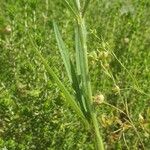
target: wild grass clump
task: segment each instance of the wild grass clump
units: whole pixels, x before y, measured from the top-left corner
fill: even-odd
[[[48,0],[38,1],[34,0],[22,1],[18,0],[14,1],[8,1],[4,0],[0,2],[0,9],[1,13],[0,18],[0,149],[34,149],[49,149],[53,150],[62,149],[86,149],[90,150],[101,149],[150,149],[149,139],[150,135],[150,109],[149,105],[150,93],[149,83],[150,77],[149,71],[150,65],[149,60],[150,56],[149,45],[150,30],[149,29],[149,12],[150,0],[135,0],[131,1],[113,0],[114,1],[106,0]]]
[[[64,95],[67,102],[82,120],[87,128],[87,129],[94,130],[95,134],[96,141],[96,145],[97,149],[102,150],[104,149],[102,138],[100,134],[98,122],[96,115],[96,112],[93,103],[91,85],[89,73],[88,61],[87,44],[87,34],[85,22],[85,14],[90,1],[85,1],[84,6],[82,7],[79,0],[76,0],[74,4],[72,5],[67,1],[65,1],[76,21],[75,32],[75,47],[76,51],[75,56],[75,64],[71,59],[69,55],[69,52],[64,43],[61,35],[58,29],[56,22],[53,23],[55,33],[57,42],[66,70],[71,87],[74,94],[71,94],[69,91],[59,79],[52,69],[50,67],[47,62],[43,57],[38,50],[39,49],[35,49],[35,51],[40,58],[49,74],[57,84],[58,87],[60,88]],[[33,42],[33,46],[35,47]]]

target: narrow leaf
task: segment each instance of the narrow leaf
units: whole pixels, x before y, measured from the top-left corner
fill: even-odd
[[[53,24],[56,38],[58,44],[59,50],[61,54],[65,67],[70,81],[72,84],[71,71],[70,60],[69,56],[69,52],[64,43],[59,31],[56,23],[54,21]]]
[[[83,6],[82,16],[84,17],[85,14],[90,2],[90,0],[87,0],[85,3],[84,8]]]
[[[81,73],[81,67],[80,64],[81,66],[80,61],[80,56],[81,58],[80,53],[81,49],[81,45],[78,32],[79,32],[78,29],[77,25],[76,27],[75,30],[75,43],[76,57],[76,62],[77,74],[79,77],[80,79]]]
[[[71,70],[73,82],[72,81],[72,86],[75,92],[75,95],[76,99],[80,105],[80,107],[85,116],[86,116],[86,114],[87,110],[85,105],[84,98],[82,90],[80,86],[80,84],[78,80],[77,75],[74,68],[75,68],[73,64],[71,62]]]
[[[81,77],[84,75],[82,74],[83,70],[82,72],[84,65],[83,67],[83,63],[84,63],[82,58],[83,54],[83,51],[81,47],[81,42],[80,40],[79,29],[77,25],[75,28],[75,41],[76,57],[76,62],[77,74],[77,78],[81,88],[82,98],[82,106],[83,104],[82,108],[83,106],[86,112],[87,110],[85,96],[85,92],[83,83],[83,79]]]
[[[91,112],[92,106],[91,108],[92,102],[92,94],[90,82],[90,79],[88,67],[87,48],[87,46],[86,41],[87,43],[86,34],[86,29],[85,25],[84,20],[83,18],[79,18],[82,19],[78,22],[77,27],[78,31],[77,29],[77,39],[78,37],[77,41],[79,41],[80,45],[78,52],[79,58],[79,62],[81,74],[82,92],[83,90],[84,94],[83,92],[85,100],[87,110],[89,111],[87,112]]]
[[[72,84],[73,90],[74,88],[76,98],[80,105],[83,112],[84,111],[85,113],[86,108],[84,103],[83,105],[83,100],[82,102],[83,96],[81,90],[79,86],[80,86],[80,82],[79,84],[77,77],[74,67],[74,66],[69,57],[67,48],[66,48],[61,36],[57,26],[55,22],[54,24],[54,28],[57,41],[58,45],[59,45],[59,49],[65,65],[67,72],[69,72],[68,75],[70,79],[70,81]],[[79,62],[78,60],[77,62]],[[79,67],[79,64],[78,65]]]
[[[37,47],[33,41],[30,36],[28,37],[30,38],[33,48],[34,51],[41,60],[47,71],[47,72],[52,78],[63,93],[66,99],[66,103],[67,101],[68,103],[76,113],[82,120],[88,128],[88,123],[82,112],[74,99],[70,94],[69,92],[64,85],[59,79],[52,69],[51,68],[48,63],[46,59],[42,56],[40,52],[37,48]]]
[[[71,60],[70,60],[67,48],[66,48],[61,36],[57,26],[55,22],[54,24],[54,28],[56,37],[60,52],[64,62],[66,69],[69,78],[73,88],[76,94],[75,93],[76,99],[79,103],[81,107],[81,108],[85,115],[86,107],[82,100],[83,99],[83,95],[79,86],[80,86],[80,82],[79,84],[77,77],[74,67],[74,66]]]
[[[72,13],[73,14],[75,14],[73,15],[77,17],[77,14],[73,8],[67,0],[64,0],[64,2],[65,2]]]

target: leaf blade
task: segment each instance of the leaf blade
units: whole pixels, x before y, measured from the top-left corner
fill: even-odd
[[[71,67],[69,55],[69,52],[64,43],[61,35],[58,28],[57,24],[54,22],[53,21],[54,30],[57,42],[59,49],[60,52],[65,66],[68,76],[68,77],[70,81],[71,82],[72,82],[71,71]]]
[[[36,46],[31,38],[30,36],[30,38],[31,42],[34,49],[33,49],[34,51],[41,60],[47,71],[47,72],[52,78],[63,93],[66,99],[66,100],[68,103],[76,113],[82,120],[88,128],[89,124],[86,119],[83,113],[72,96],[71,96],[69,92],[63,84],[59,79],[57,76],[48,64],[47,60],[44,58],[37,48],[37,46]]]

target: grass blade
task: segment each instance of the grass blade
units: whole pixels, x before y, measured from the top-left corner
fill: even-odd
[[[73,8],[67,0],[64,0],[64,2],[65,2],[72,13],[72,15],[73,13],[75,17],[77,17],[77,13],[75,12]]]
[[[56,23],[54,22],[53,21],[54,30],[56,38],[58,44],[59,50],[61,54],[65,67],[70,81],[72,84],[71,69],[70,60],[69,56],[69,52],[65,45],[58,29],[58,27]]]
[[[84,100],[83,92],[80,86],[80,84],[78,80],[77,75],[74,68],[75,68],[73,64],[71,63],[72,78],[73,80],[72,84],[72,88],[73,88],[75,92],[75,96],[77,100],[80,105],[80,107],[84,115],[86,116],[87,111],[85,103],[85,98]]]
[[[76,43],[79,43],[79,47],[77,48],[81,48],[77,51],[79,52],[78,57],[79,55],[80,68],[81,72],[81,76],[82,90],[84,91],[83,95],[84,94],[85,101],[88,114],[90,123],[93,125],[92,129],[93,131],[93,127],[94,128],[96,139],[96,145],[98,150],[104,150],[104,147],[102,139],[100,134],[97,117],[96,116],[96,112],[95,114],[92,104],[93,106],[92,99],[92,93],[90,81],[88,66],[87,50],[87,46],[86,41],[87,43],[86,34],[86,28],[84,20],[84,13],[83,15],[81,9],[80,5],[80,1],[78,0],[76,0],[76,4],[78,9],[79,15],[79,17],[77,21],[77,34],[76,39],[77,37]],[[85,11],[88,5],[89,1],[90,0],[88,0],[85,6],[84,11]]]
[[[79,33],[78,28],[76,25],[75,32],[75,43],[76,57],[76,62],[77,74],[80,81],[81,76],[81,72],[80,61],[81,57],[80,59],[81,55],[80,57],[81,45],[79,37]]]
[[[84,98],[86,99],[85,103],[89,113],[91,112],[92,94],[90,82],[90,80],[88,66],[87,52],[86,37],[86,28],[84,23],[84,19],[83,18],[82,18],[79,23],[78,21],[77,29],[78,27],[77,36],[78,39],[76,40],[78,41],[80,46],[78,52],[79,58],[79,62],[81,73],[82,89],[84,92]]]
[[[82,52],[83,52],[81,48],[81,45],[79,33],[78,26],[76,26],[75,31],[75,42],[76,56],[76,62],[77,76],[79,83],[80,85],[81,83],[81,88],[83,97],[82,100],[82,104],[86,112],[87,112],[86,102],[85,95],[83,91],[84,90],[83,87],[81,80],[81,71],[83,67],[81,66],[83,66],[82,62],[83,64],[82,57]]]
[[[90,0],[87,0],[85,3],[84,8],[83,6],[82,16],[84,17],[85,14],[90,2]]]
[[[66,66],[66,70],[68,74],[69,79],[75,92],[76,98],[80,105],[82,110],[85,112],[86,108],[85,103],[83,101],[83,96],[81,95],[83,95],[80,86],[79,88],[80,84],[79,81],[77,76],[78,76],[75,71],[74,66],[70,59],[68,53],[69,55],[69,53],[63,41],[59,31],[58,28],[57,24],[54,21],[54,29],[56,37],[57,42],[59,47],[60,52],[64,62],[65,68]],[[81,64],[76,65],[78,66]],[[78,61],[77,61],[77,62],[81,63]]]
[[[66,101],[76,113],[82,120],[85,124],[87,128],[89,126],[87,121],[85,117],[84,116],[84,115],[74,99],[70,94],[69,92],[64,85],[59,79],[55,73],[54,72],[49,65],[47,61],[42,55],[37,48],[37,47],[31,38],[30,36],[30,38],[33,48],[34,51],[41,60],[47,71],[47,72],[52,78],[63,93],[66,99]]]

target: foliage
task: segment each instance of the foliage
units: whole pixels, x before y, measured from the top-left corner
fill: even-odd
[[[94,134],[86,131],[76,115],[65,102],[63,104],[64,95],[60,90],[52,81],[52,77],[48,75],[44,66],[40,59],[33,50],[33,46],[29,37],[29,33],[34,40],[40,52],[65,86],[70,90],[70,84],[68,84],[68,80],[65,68],[62,62],[55,38],[53,26],[53,18],[58,22],[62,37],[67,45],[72,60],[74,60],[74,36],[73,16],[70,12],[66,3],[59,0],[45,0],[41,1],[33,0],[23,1],[4,0],[0,2],[0,98],[0,149],[23,150],[28,149],[94,149]],[[89,70],[91,78],[92,86],[93,99],[97,100],[102,99],[102,103],[96,105],[100,128],[106,149],[143,149],[143,144],[146,149],[150,149],[149,139],[150,135],[150,111],[149,106],[150,94],[150,75],[149,71],[150,67],[150,57],[149,42],[150,28],[149,13],[150,2],[147,0],[135,0],[131,1],[113,0],[96,0],[90,2],[89,6],[85,15],[86,19],[88,40],[88,50]]]

